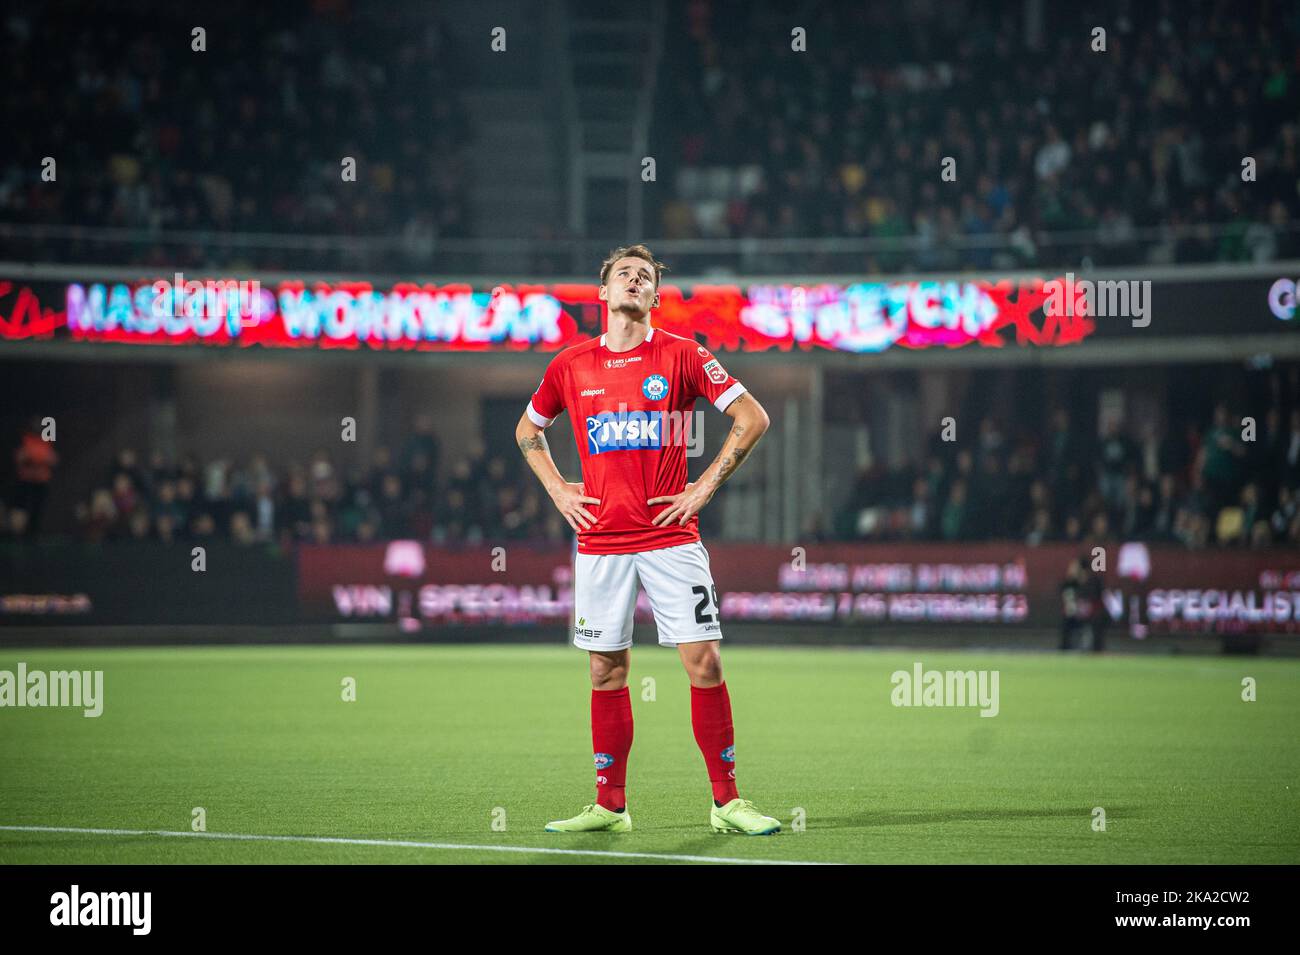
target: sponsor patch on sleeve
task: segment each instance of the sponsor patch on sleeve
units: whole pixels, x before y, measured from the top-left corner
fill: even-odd
[[[726,382],[728,378],[728,374],[717,359],[713,359],[703,366],[703,370],[707,375],[710,380],[716,384],[722,384]]]

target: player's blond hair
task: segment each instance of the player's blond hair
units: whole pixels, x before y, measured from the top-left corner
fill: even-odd
[[[612,250],[602,264],[600,272],[600,279],[601,285],[607,284],[607,277],[615,262],[625,257],[639,257],[651,264],[655,274],[655,288],[658,289],[663,272],[668,271],[667,266],[656,259],[650,249],[642,243],[621,247]]]

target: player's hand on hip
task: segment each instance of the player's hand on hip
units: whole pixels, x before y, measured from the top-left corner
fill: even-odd
[[[597,522],[597,517],[582,505],[587,504],[601,504],[600,500],[586,495],[584,485],[580,483],[562,483],[551,491],[551,497],[556,507],[575,531],[588,530]]]
[[[656,497],[646,500],[649,505],[666,504],[670,506],[653,518],[652,523],[657,526],[666,526],[674,520],[682,526],[703,507],[712,498],[712,491],[699,482],[689,483],[680,494]]]

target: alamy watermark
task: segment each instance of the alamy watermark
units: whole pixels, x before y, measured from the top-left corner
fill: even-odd
[[[995,717],[999,711],[999,686],[1000,672],[996,670],[964,671],[925,670],[918,660],[911,671],[897,670],[890,676],[894,688],[891,694],[891,703],[897,707],[925,706],[930,707],[981,707],[980,717]]]
[[[205,281],[187,280],[182,272],[176,272],[171,282],[164,280],[155,281],[151,287],[153,292],[152,313],[154,317],[238,316],[243,324],[256,324],[260,302],[261,288],[259,280],[210,279]]]
[[[77,884],[72,884],[69,892],[57,892],[51,895],[50,924],[56,926],[130,926],[134,935],[148,935],[151,930],[151,891],[83,892]]]
[[[1151,280],[1101,280],[1075,279],[1074,273],[1068,271],[1063,279],[1054,279],[1044,283],[1043,290],[1047,297],[1044,306],[1045,314],[1052,317],[1083,315],[1107,318],[1120,317],[1132,318],[1133,327],[1147,327],[1150,323],[1151,299]],[[1080,297],[1084,302],[1082,309],[1077,305]]]
[[[100,717],[103,710],[103,670],[44,671],[27,669],[25,662],[19,662],[16,671],[0,670],[0,707],[82,707],[86,718]]]

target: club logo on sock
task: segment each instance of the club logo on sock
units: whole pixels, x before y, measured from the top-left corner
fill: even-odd
[[[727,747],[721,752],[720,757],[723,761],[730,762],[735,762],[734,745],[732,745]]]
[[[603,753],[596,753],[594,756],[595,769],[602,770],[606,769],[614,764],[615,759],[611,754]]]

